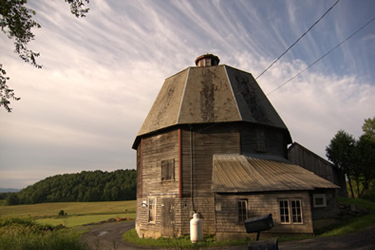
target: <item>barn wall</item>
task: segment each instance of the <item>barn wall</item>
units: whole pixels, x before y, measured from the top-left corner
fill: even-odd
[[[137,199],[137,208],[136,229],[139,237],[142,238],[157,238],[161,236],[161,222],[160,213],[161,209],[160,202],[160,198],[156,197],[157,198],[156,203],[157,204],[156,209],[156,219],[155,223],[149,223],[148,220],[148,206],[142,206],[143,202],[148,205],[148,197],[144,197],[142,198]]]
[[[248,235],[243,223],[238,223],[237,201],[244,199],[248,201],[248,218],[262,216],[271,213],[273,218],[274,226],[272,229],[266,232],[262,232],[261,235],[268,233],[299,233],[312,234],[313,230],[312,217],[310,203],[310,198],[308,192],[277,192],[273,193],[253,194],[234,195],[222,194],[215,194],[216,224],[216,236],[218,240],[222,240],[236,238],[247,237]],[[302,203],[302,208],[303,224],[280,224],[280,218],[279,207],[278,203],[279,199],[300,199]],[[250,237],[255,237],[255,234]]]
[[[173,195],[178,195],[179,191],[179,167],[178,134],[178,130],[168,132],[143,139],[142,140],[142,193],[143,196],[164,194]],[[174,171],[176,179],[168,181],[162,181],[161,176],[161,165],[163,160],[169,160],[174,158],[175,164]]]
[[[147,237],[156,238],[161,236],[163,232],[163,228],[162,226],[165,222],[161,215],[164,207],[163,200],[165,198],[174,198],[179,196],[179,141],[178,130],[173,130],[161,134],[143,138],[137,149],[137,212],[136,227],[139,237]],[[162,180],[162,161],[174,159],[174,180]],[[156,219],[155,223],[148,223],[148,206],[142,206],[142,202],[148,203],[148,197],[155,197],[157,201],[156,204]]]
[[[239,154],[239,141],[237,125],[233,124],[233,126],[224,126],[216,125],[206,128],[201,126],[193,128],[192,131],[186,130],[182,130],[182,187],[183,197],[191,197],[191,184],[193,184],[194,190],[193,197],[207,197],[208,195],[212,195],[211,187],[212,181],[212,160],[214,154]],[[190,177],[193,170],[193,179]]]
[[[345,177],[340,169],[336,168],[330,163],[297,143],[295,143],[288,149],[288,158],[291,162],[304,168],[310,171],[323,178],[324,178],[341,187],[342,188],[337,190],[338,194],[341,196],[347,197],[347,193]]]
[[[337,216],[338,211],[337,210],[335,195],[335,190],[331,189],[326,190],[322,189],[323,190],[316,190],[313,192],[311,192],[310,199],[311,197],[312,211],[312,216],[314,223],[314,229],[318,229],[331,224],[335,222],[335,219]],[[316,194],[325,194],[326,198],[327,207],[314,207],[313,202],[313,195]]]
[[[137,148],[137,161],[136,165],[137,169],[137,188],[136,193],[137,191],[137,198],[140,198],[142,195],[142,177],[141,179],[142,173],[141,155],[142,153],[142,143],[140,143]]]
[[[324,161],[315,155],[305,150],[302,147],[294,146],[289,150],[288,155],[288,157],[290,161],[326,179],[332,182],[334,182],[334,178],[333,174],[332,167],[329,163],[324,160]]]
[[[244,123],[240,125],[241,141],[241,150],[242,154],[261,154],[277,156],[281,157],[285,157],[286,155],[287,146],[285,142],[286,141],[285,137],[284,132],[278,129],[256,125],[249,123]],[[258,147],[257,131],[259,130],[263,131],[264,135],[265,143],[265,150],[259,150]]]
[[[215,233],[215,221],[214,201],[213,194],[211,190],[212,178],[212,160],[214,154],[239,154],[239,145],[238,128],[236,124],[231,125],[221,126],[219,125],[209,126],[208,129],[202,126],[193,128],[192,131],[186,130],[182,130],[182,196],[187,199],[180,205],[184,208],[181,215],[181,234],[189,234],[189,222],[192,217],[192,210],[200,213],[203,217],[203,229],[204,233],[211,234]],[[191,192],[193,186],[193,205],[191,202]],[[190,156],[192,151],[193,157]],[[193,173],[193,178],[190,174]]]

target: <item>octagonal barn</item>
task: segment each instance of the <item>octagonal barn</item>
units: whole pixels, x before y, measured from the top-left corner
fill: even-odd
[[[292,141],[288,129],[251,74],[226,65],[219,65],[219,58],[211,53],[196,58],[196,67],[190,67],[166,79],[133,144],[133,149],[137,150],[137,209],[136,230],[140,237],[174,237],[190,234],[189,223],[193,213],[199,213],[203,221],[203,234],[215,234],[218,240],[242,236],[247,233],[242,222],[248,218],[272,213],[275,226],[270,232],[275,233],[314,233],[314,222],[330,219],[335,215],[334,190],[338,186],[287,160],[287,147]],[[318,205],[314,207],[314,201],[320,201]]]

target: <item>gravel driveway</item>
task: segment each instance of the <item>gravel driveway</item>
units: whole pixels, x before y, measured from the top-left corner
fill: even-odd
[[[343,236],[337,236],[318,238],[296,241],[279,243],[279,249],[282,250],[341,250],[345,249],[356,250],[375,250],[375,225],[373,225],[368,228],[360,232]],[[155,248],[134,246],[121,240],[123,233],[135,227],[135,221],[125,221],[123,222],[107,223],[96,226],[91,226],[88,232],[83,235],[81,239],[88,243],[92,250],[120,250],[151,249],[157,249]],[[213,250],[242,250],[246,249],[246,246],[238,246],[236,247],[231,247],[209,248]]]

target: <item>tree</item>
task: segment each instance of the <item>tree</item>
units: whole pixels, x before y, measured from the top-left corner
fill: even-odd
[[[365,191],[369,189],[372,181],[375,180],[375,118],[371,118],[365,119],[362,129],[364,133],[359,139],[357,143],[357,161],[359,165],[360,171],[360,178],[359,182],[361,183],[361,191],[359,185],[357,185],[358,195],[361,198]]]
[[[6,205],[10,206],[13,205],[18,205],[19,203],[18,195],[16,193],[12,193],[8,195],[6,199]]]
[[[356,176],[358,197],[361,198],[365,191],[369,189],[371,181],[375,179],[375,140],[369,135],[365,133],[360,138],[356,145],[356,161],[358,165],[358,176]],[[358,185],[361,184],[361,188],[360,185]]]
[[[370,187],[372,181],[375,180],[375,117],[366,119],[362,127],[364,133],[360,136],[359,140],[355,140],[353,136],[342,130],[338,131],[336,135],[332,139],[329,146],[326,149],[326,154],[329,160],[333,162],[335,166],[343,170],[348,180],[352,196],[354,199],[354,193],[352,184],[352,180],[355,180],[357,197],[360,198]]]
[[[354,150],[356,141],[352,135],[350,135],[343,130],[339,130],[336,134],[332,139],[328,147],[326,147],[326,155],[331,162],[337,167],[342,170],[348,179],[351,193],[354,199],[354,194],[352,186],[351,178],[353,174],[355,162],[355,154]]]
[[[365,121],[362,127],[362,129],[365,135],[369,137],[371,140],[375,140],[375,116],[374,118],[370,119],[372,118],[365,119]]]
[[[36,62],[36,59],[40,54],[31,50],[27,46],[30,41],[34,39],[35,35],[32,33],[31,29],[35,27],[40,28],[42,26],[32,19],[36,12],[31,9],[26,7],[27,0],[0,0],[0,24],[2,32],[10,39],[14,39],[15,51],[24,62],[29,63],[37,68],[41,68],[43,67]],[[9,77],[5,77],[6,71],[2,68],[2,64],[0,64],[0,107],[3,106],[9,112],[11,112],[10,104],[11,100],[19,100],[20,98],[15,96],[13,90],[6,85],[6,81],[9,80]],[[63,0],[69,4],[70,4],[71,12],[73,14],[77,17],[84,17],[89,10],[89,8],[85,8],[85,3],[89,3],[89,0]]]

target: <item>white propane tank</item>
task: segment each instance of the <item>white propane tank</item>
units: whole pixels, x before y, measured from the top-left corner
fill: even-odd
[[[194,212],[193,217],[190,221],[190,239],[192,243],[197,243],[195,242],[199,241],[203,240],[203,220],[199,218],[199,214]]]

